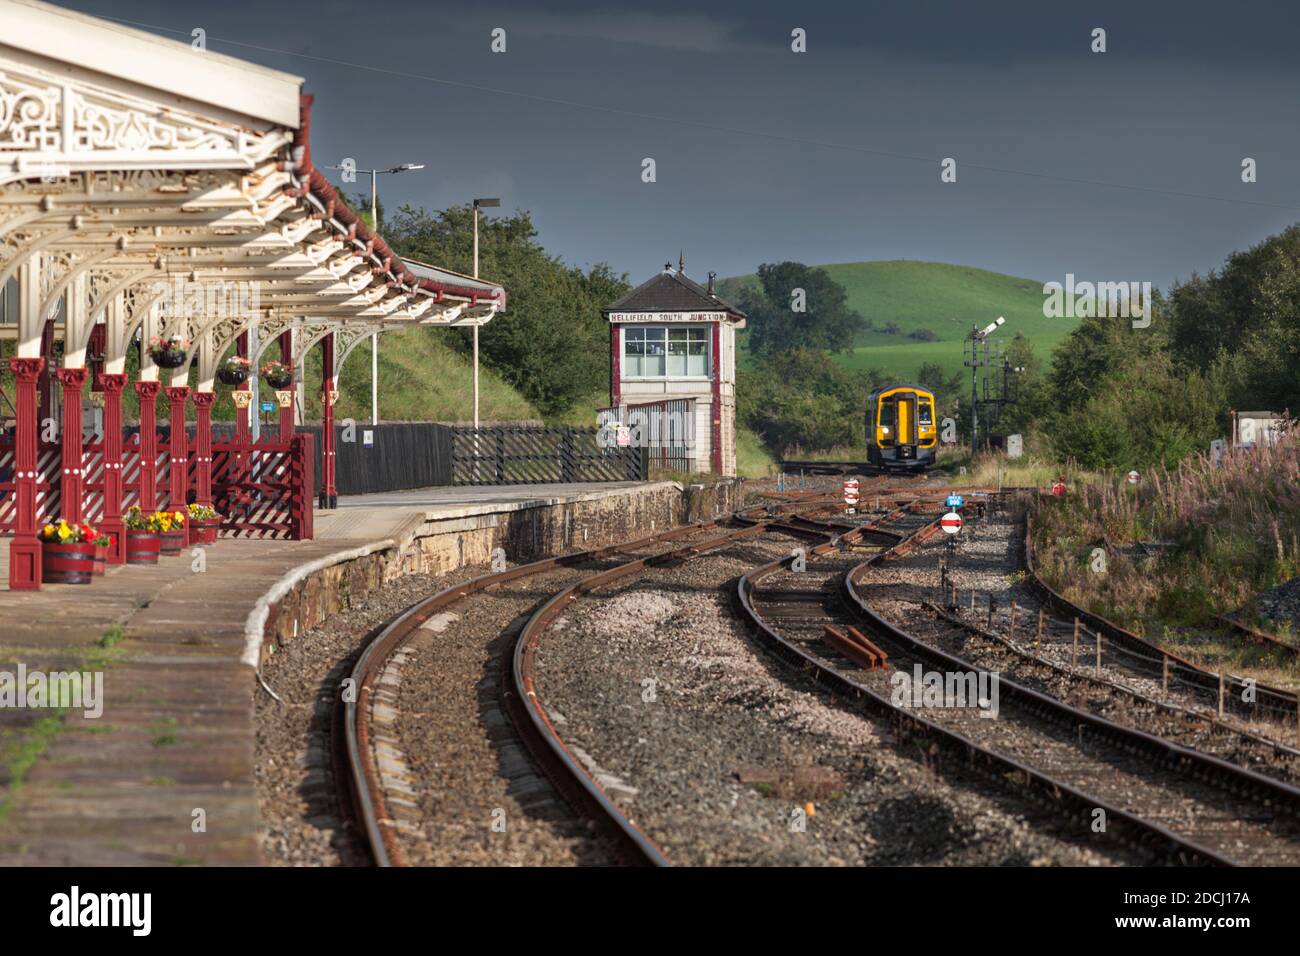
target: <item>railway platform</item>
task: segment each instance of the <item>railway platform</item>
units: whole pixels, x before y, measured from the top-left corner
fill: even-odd
[[[48,585],[39,591],[0,591],[0,691],[5,675],[79,673],[102,678],[100,697],[66,708],[0,706],[0,865],[240,865],[260,863],[254,773],[254,699],[259,690],[257,668],[266,654],[370,589],[403,573],[441,571],[489,560],[498,548],[510,562],[590,544],[607,543],[681,521],[683,488],[672,482],[425,489],[346,498],[336,510],[317,512],[314,540],[221,539],[213,546],[163,558],[158,566],[115,565],[91,585]],[[8,548],[0,548],[0,566],[8,559]]]

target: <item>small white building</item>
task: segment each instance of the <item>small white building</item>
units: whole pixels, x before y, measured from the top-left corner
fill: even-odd
[[[1284,415],[1270,411],[1232,411],[1234,423],[1234,448],[1251,448],[1257,445],[1271,446],[1276,443],[1284,427]]]
[[[745,326],[745,314],[716,295],[714,273],[710,273],[707,288],[688,278],[681,261],[676,271],[667,263],[662,271],[601,311],[611,325],[610,408],[602,410],[602,421],[614,419],[632,428],[634,438],[650,446],[652,463],[679,471],[706,471],[729,476],[736,474],[735,377],[735,331]]]

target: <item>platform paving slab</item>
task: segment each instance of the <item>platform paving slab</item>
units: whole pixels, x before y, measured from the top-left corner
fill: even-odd
[[[349,543],[336,540],[293,542],[224,539],[204,552],[205,570],[196,573],[190,553],[162,559],[157,567],[120,566],[90,586],[48,585],[38,592],[0,592],[0,620],[4,621],[0,669],[13,671],[20,659],[29,669],[51,671],[79,665],[103,670],[103,714],[96,719],[70,710],[16,789],[8,779],[8,808],[0,825],[0,863],[62,865],[249,864],[258,862],[253,764],[252,700],[257,689],[254,670],[240,663],[248,610],[273,582],[299,564],[334,553]],[[97,645],[116,623],[125,636],[111,648]],[[49,714],[29,708],[10,723],[31,722]],[[206,829],[197,831],[195,811],[201,809]]]

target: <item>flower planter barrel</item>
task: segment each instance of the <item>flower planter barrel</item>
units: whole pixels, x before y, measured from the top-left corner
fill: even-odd
[[[46,583],[89,584],[92,578],[96,546],[92,542],[64,543],[46,541],[42,546],[42,581]]]
[[[161,539],[159,533],[143,530],[126,530],[126,564],[156,564],[159,558]]]
[[[193,543],[200,545],[208,545],[215,544],[220,526],[220,519],[191,519],[191,526],[193,537]]]
[[[93,571],[93,575],[98,576],[105,574],[107,565],[108,549],[108,545],[95,545]]]
[[[173,556],[179,555],[184,543],[184,539],[185,535],[183,529],[174,531],[162,532],[160,536],[160,552],[162,555]]]

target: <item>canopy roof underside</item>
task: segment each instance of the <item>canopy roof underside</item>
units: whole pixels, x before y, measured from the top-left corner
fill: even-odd
[[[506,304],[502,287],[401,258],[347,206],[310,159],[310,97],[301,96],[301,79],[29,0],[0,0],[0,288],[16,279],[19,303],[0,333],[19,341],[19,355],[37,355],[47,319],[59,319],[66,366],[82,366],[93,326],[105,325],[105,356],[110,366],[121,361],[136,334],[184,337],[198,354],[201,389],[210,382],[215,364],[241,333],[255,327],[260,341],[297,328],[300,352],[333,331],[347,343],[378,331],[422,325],[482,324]],[[181,76],[187,63],[204,81]]]

